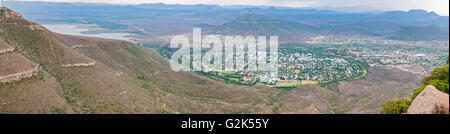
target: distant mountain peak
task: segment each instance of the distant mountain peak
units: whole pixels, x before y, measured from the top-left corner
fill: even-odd
[[[389,16],[402,17],[400,16],[413,17],[437,17],[441,16],[436,13],[432,11],[430,12],[427,11],[422,9],[412,9],[408,11],[391,11],[383,13],[383,15]]]
[[[414,13],[429,13],[425,10],[421,9],[412,9],[407,12]]]
[[[432,11],[429,12],[425,10],[421,9],[411,9],[413,10],[409,10],[408,13],[418,14],[425,15],[440,16],[438,14]]]
[[[437,16],[441,16],[439,15],[433,11],[432,11],[428,13],[431,15]]]

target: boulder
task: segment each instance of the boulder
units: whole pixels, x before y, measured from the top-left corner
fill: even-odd
[[[408,109],[408,114],[449,114],[449,95],[440,91],[433,86],[429,85],[415,98]]]

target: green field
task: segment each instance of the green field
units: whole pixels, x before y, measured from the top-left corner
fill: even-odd
[[[230,80],[237,82],[241,81],[240,80],[239,78],[227,78]]]
[[[222,70],[215,70],[214,72],[222,73],[222,74],[226,75],[235,74],[235,72],[226,71]]]
[[[281,88],[298,87],[296,86],[300,85],[296,82],[288,82],[284,83],[278,83],[277,82],[276,87]]]
[[[301,85],[315,85],[320,84],[318,83],[320,82],[316,81],[302,80],[301,83]]]

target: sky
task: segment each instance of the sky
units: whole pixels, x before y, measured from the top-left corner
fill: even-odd
[[[63,2],[84,2],[99,3],[122,4],[132,4],[153,3],[176,4],[186,4],[190,5],[195,4],[205,4],[228,5],[253,5],[276,6],[294,7],[311,8],[318,8],[322,9],[326,8],[335,9],[343,9],[359,11],[376,11],[374,10],[387,11],[397,10],[406,11],[412,9],[422,9],[435,12],[440,15],[449,16],[449,0],[15,0],[18,1],[40,1]]]

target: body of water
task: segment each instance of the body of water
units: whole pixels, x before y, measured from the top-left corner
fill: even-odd
[[[43,26],[52,31],[57,33],[71,35],[83,36],[94,37],[112,39],[124,40],[127,41],[133,42],[130,37],[126,37],[132,34],[128,33],[108,33],[90,34],[84,34],[83,32],[89,31],[89,29],[78,26],[80,25],[72,24],[46,24],[48,25],[43,25]]]

